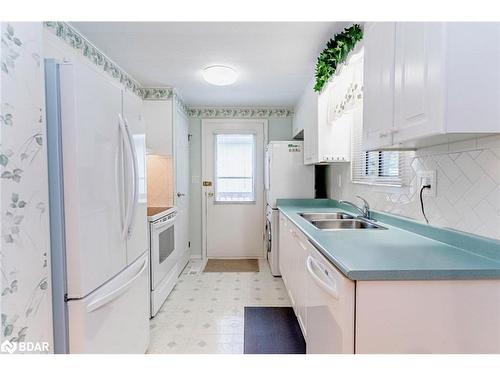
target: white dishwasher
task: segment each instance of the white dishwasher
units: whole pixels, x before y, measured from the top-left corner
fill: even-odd
[[[336,354],[354,354],[354,321],[355,299],[355,283],[347,278],[309,243],[309,253],[306,259],[307,278],[306,285],[306,308],[307,354]]]

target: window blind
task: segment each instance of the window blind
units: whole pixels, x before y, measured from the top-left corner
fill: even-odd
[[[353,183],[360,183],[378,185],[401,186],[408,185],[409,171],[409,156],[407,151],[365,151],[363,145],[363,135],[362,104],[355,111],[352,132],[352,149],[351,174]]]

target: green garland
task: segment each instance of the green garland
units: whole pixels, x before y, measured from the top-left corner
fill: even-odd
[[[313,90],[319,92],[321,90],[328,80],[335,72],[338,65],[344,62],[349,52],[353,50],[357,42],[363,38],[363,32],[359,24],[354,24],[353,26],[344,29],[344,31],[336,35],[327,42],[327,46],[320,54],[317,60],[315,78],[316,76],[316,83]]]

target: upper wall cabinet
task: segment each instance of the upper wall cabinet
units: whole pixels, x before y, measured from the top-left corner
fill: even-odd
[[[364,122],[363,141],[366,149],[401,148],[415,148],[492,133],[500,133],[500,74],[498,68],[500,61],[500,23],[372,23],[365,26],[364,41],[365,46]]]
[[[297,104],[294,109],[293,126],[292,135],[295,140],[301,137],[305,137],[306,128],[310,128],[311,124],[316,126],[317,122],[317,103],[318,95],[313,89],[315,80],[313,80],[308,82]]]
[[[363,105],[363,144],[367,149],[378,147],[392,145],[393,140],[394,110],[394,60],[395,30],[396,24],[387,22],[378,22],[376,23],[366,23],[364,30],[364,87],[363,92],[364,96]]]
[[[315,96],[316,109],[317,113],[316,122],[308,122],[304,130],[304,158],[305,164],[318,164],[340,162],[349,162],[351,158],[351,129],[354,122],[362,110],[363,61],[363,48],[359,45],[348,57],[345,63],[338,67],[336,73],[327,83],[319,94]],[[312,108],[307,110],[311,112]]]
[[[143,104],[144,112],[144,117],[146,128],[146,142],[148,154],[157,154],[165,156],[173,156],[173,100],[144,100]]]

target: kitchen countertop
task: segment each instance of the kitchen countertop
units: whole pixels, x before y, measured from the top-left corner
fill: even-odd
[[[500,241],[473,235],[449,229],[444,229],[423,224],[413,220],[379,212],[372,211],[373,218],[388,230],[353,230],[321,231],[298,214],[304,212],[346,212],[354,215],[358,215],[351,207],[330,199],[278,199],[277,208],[306,235],[313,246],[317,249],[351,280],[420,280],[443,279],[500,279]]]

